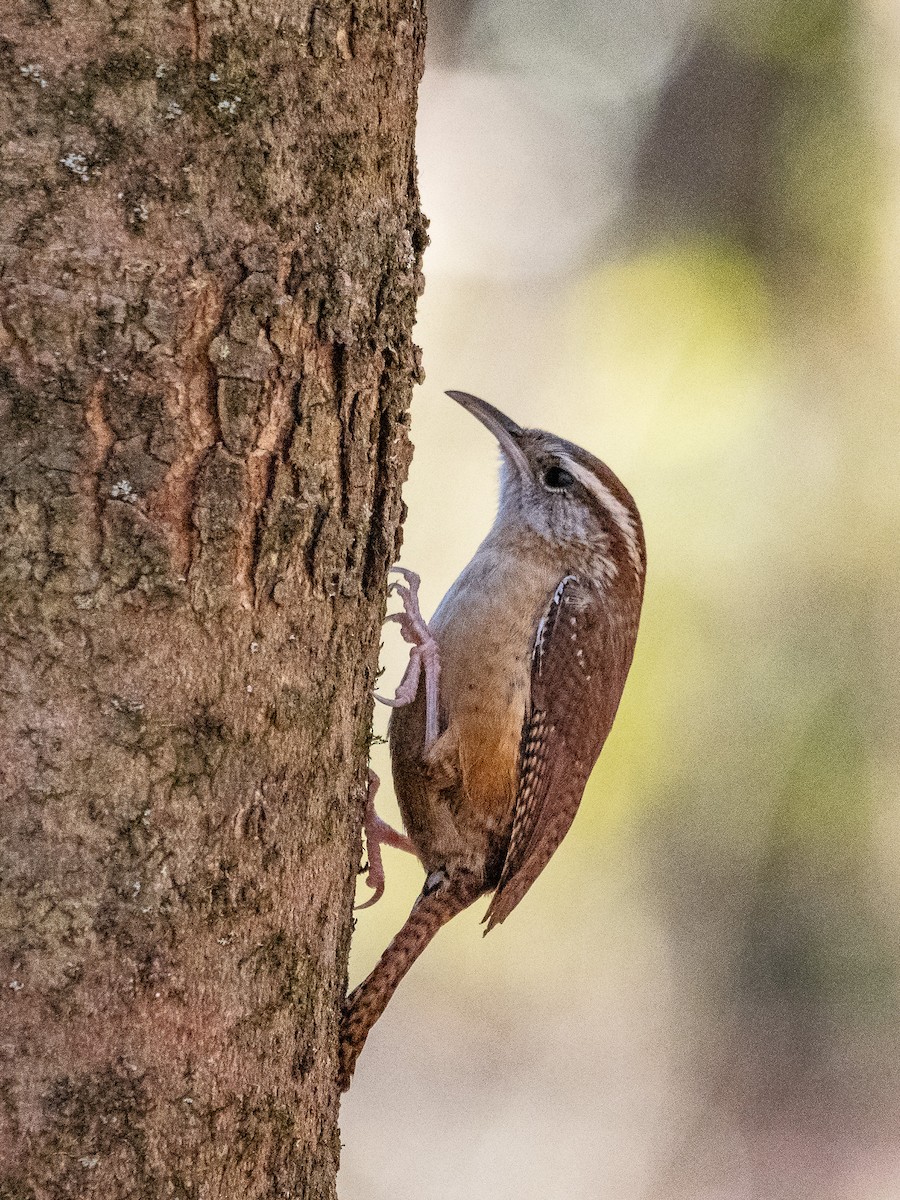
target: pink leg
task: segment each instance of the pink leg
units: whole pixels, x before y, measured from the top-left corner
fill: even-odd
[[[375,798],[380,782],[376,773],[370,768],[366,811],[364,823],[369,864],[366,883],[375,893],[366,903],[355,906],[359,909],[364,909],[376,903],[385,892],[385,879],[381,851],[381,846],[385,844],[415,854],[415,849],[409,838],[395,830],[378,815],[375,809]]]
[[[438,737],[439,705],[438,689],[440,672],[438,647],[421,613],[418,600],[419,576],[404,567],[391,568],[402,575],[408,587],[394,580],[388,590],[395,591],[402,597],[403,612],[389,615],[386,620],[398,622],[403,637],[412,647],[408,667],[392,700],[376,694],[376,699],[389,706],[398,707],[411,703],[417,694],[420,673],[425,673],[426,711],[425,750],[429,749]]]

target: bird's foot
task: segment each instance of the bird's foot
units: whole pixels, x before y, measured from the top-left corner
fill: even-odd
[[[378,775],[370,768],[369,775],[367,802],[364,823],[368,860],[367,886],[375,893],[365,902],[356,906],[360,910],[374,905],[383,895],[385,888],[385,877],[381,851],[382,845],[387,845],[415,854],[416,850],[411,841],[407,836],[397,831],[380,817],[375,810],[375,798],[380,782]]]
[[[403,602],[403,611],[388,615],[385,621],[395,621],[400,627],[401,635],[412,647],[406,672],[392,699],[376,694],[375,699],[391,707],[400,707],[411,703],[416,698],[421,673],[425,678],[426,711],[425,750],[429,748],[438,737],[438,690],[440,667],[438,647],[421,613],[418,598],[420,577],[407,568],[396,566],[391,569],[402,576],[407,585],[395,580],[389,586],[389,593],[395,590]]]

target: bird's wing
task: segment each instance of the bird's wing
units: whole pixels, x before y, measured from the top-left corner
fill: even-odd
[[[536,631],[532,657],[530,702],[522,737],[518,788],[511,837],[498,885],[485,916],[488,930],[504,920],[527,892],[568,831],[580,803],[587,779],[612,726],[633,652],[636,630],[620,624],[610,614],[597,587],[568,575],[559,584]]]

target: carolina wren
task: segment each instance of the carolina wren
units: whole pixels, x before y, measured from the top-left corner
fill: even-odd
[[[394,784],[408,840],[375,817],[371,794],[366,826],[377,897],[383,888],[379,841],[414,850],[428,874],[409,918],[368,977],[346,998],[341,1031],[341,1088],[346,1088],[367,1035],[409,967],[442,925],[484,893],[494,891],[485,916],[488,931],[507,917],[546,865],[572,823],[590,773],[611,728],[633,655],[643,594],[646,558],[641,520],[632,496],[608,467],[579,446],[546,432],[521,428],[493,406],[467,393],[452,391],[448,394],[494,434],[502,452],[500,500],[496,522],[426,627],[417,608],[417,577],[404,570],[406,584],[391,585],[403,597],[405,611],[392,617],[413,647],[409,667],[395,698],[389,733]]]

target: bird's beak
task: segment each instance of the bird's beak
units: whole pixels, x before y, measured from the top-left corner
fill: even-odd
[[[519,440],[524,432],[522,428],[495,407],[483,400],[465,392],[450,390],[445,393],[453,399],[476,418],[495,436],[502,450],[525,478],[531,474],[530,465],[520,446]]]

